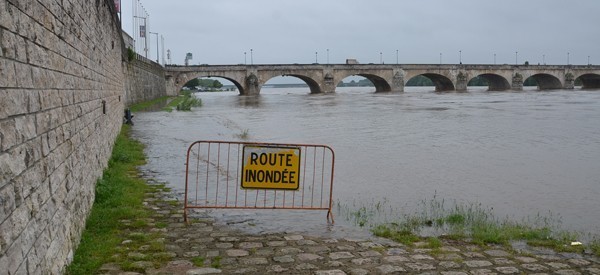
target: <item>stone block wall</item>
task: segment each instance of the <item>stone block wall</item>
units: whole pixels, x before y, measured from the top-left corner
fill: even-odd
[[[123,52],[121,32],[112,0],[0,0],[0,274],[55,274],[64,272],[64,268],[72,259],[74,249],[78,243],[93,201],[95,184],[106,165],[116,137],[121,127],[125,99],[124,95]]]
[[[126,76],[125,81],[126,105],[129,105],[161,97],[167,95],[165,80],[165,72],[163,67],[156,63],[136,53],[136,56],[133,60],[123,63],[123,71]]]

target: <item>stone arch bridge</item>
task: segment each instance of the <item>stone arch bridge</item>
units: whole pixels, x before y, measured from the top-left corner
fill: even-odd
[[[489,84],[489,90],[497,91],[508,90],[522,90],[523,82],[531,77],[537,81],[539,90],[556,89],[573,89],[576,79],[581,79],[583,89],[591,89],[600,88],[600,66],[560,65],[478,65],[448,64],[441,65],[397,64],[393,65],[383,64],[283,64],[279,65],[210,65],[184,66],[168,65],[165,69],[165,73],[168,91],[175,94],[191,79],[201,77],[220,77],[231,81],[236,85],[241,95],[258,95],[263,85],[272,78],[279,76],[292,76],[301,79],[309,86],[311,93],[333,93],[338,83],[348,76],[361,76],[366,78],[374,84],[377,92],[403,92],[406,84],[411,78],[421,75],[431,79],[435,85],[437,91],[465,91],[470,80],[478,76],[486,79]]]

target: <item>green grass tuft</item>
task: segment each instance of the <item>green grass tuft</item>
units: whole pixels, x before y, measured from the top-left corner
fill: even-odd
[[[221,259],[223,259],[219,256],[215,256],[217,257],[213,258],[211,265],[211,267],[216,268],[220,268],[221,266]]]
[[[600,257],[600,240],[596,239],[597,240],[593,240],[589,245],[590,249],[594,255]]]
[[[205,258],[203,257],[198,256],[191,259],[191,260],[194,265],[198,267],[202,267],[204,266]]]

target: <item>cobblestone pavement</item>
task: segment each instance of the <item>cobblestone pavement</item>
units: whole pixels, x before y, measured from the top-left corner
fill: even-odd
[[[183,222],[182,205],[166,202],[163,198],[150,197],[146,198],[147,207],[154,210],[155,215],[150,224],[167,223],[166,228],[150,227],[149,232],[162,232],[170,260],[161,269],[155,269],[150,262],[138,261],[133,264],[141,268],[148,274],[311,274],[439,274],[448,275],[471,274],[600,274],[600,259],[594,256],[569,253],[558,253],[547,250],[534,250],[516,251],[499,246],[479,246],[461,242],[443,240],[442,247],[435,249],[423,248],[426,243],[418,243],[410,247],[383,239],[376,238],[365,240],[347,238],[329,239],[298,234],[275,234],[253,235],[237,232],[222,226],[218,226],[213,219],[206,215],[196,216],[193,223],[188,225]],[[101,269],[102,274],[139,274],[132,272],[123,272],[119,266],[114,263],[107,263]],[[133,259],[143,257],[144,249],[142,247],[136,251],[132,251],[126,256]],[[202,267],[194,265],[194,259],[203,259]]]

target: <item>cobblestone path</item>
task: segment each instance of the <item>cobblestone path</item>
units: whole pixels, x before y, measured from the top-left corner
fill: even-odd
[[[193,223],[189,225],[183,224],[182,205],[166,202],[160,194],[149,194],[146,203],[155,213],[150,225],[160,223],[168,225],[162,228],[154,227],[145,230],[151,232],[161,232],[166,237],[162,240],[166,244],[168,261],[166,265],[159,269],[155,269],[150,262],[137,261],[133,263],[147,274],[337,274],[439,274],[448,275],[471,274],[600,274],[600,259],[594,256],[569,253],[558,253],[547,250],[530,250],[517,252],[501,246],[478,246],[462,242],[443,240],[443,245],[436,249],[423,248],[426,243],[418,243],[410,247],[383,239],[376,238],[364,240],[346,238],[336,239],[328,239],[297,234],[277,234],[253,235],[236,232],[225,227],[216,225],[214,220],[208,216],[196,217]],[[123,272],[116,263],[108,263],[102,267],[101,274],[139,274],[132,272]],[[144,258],[144,246],[121,257]],[[193,264],[194,259],[202,259],[201,267]]]

